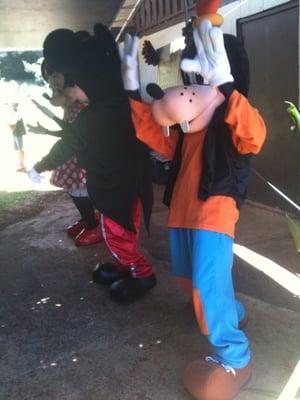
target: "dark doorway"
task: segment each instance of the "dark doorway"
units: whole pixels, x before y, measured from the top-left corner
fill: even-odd
[[[300,136],[290,130],[290,122],[284,101],[288,100],[298,104],[299,87],[298,82],[298,21],[299,17],[298,8],[298,1],[291,1],[283,5],[275,7],[261,13],[237,21],[238,34],[244,44],[250,59],[250,71],[251,75],[250,100],[260,111],[265,119],[268,131],[267,139],[262,152],[257,158],[254,167],[264,176],[296,202],[300,204]],[[250,199],[269,205],[289,210],[290,208],[287,202],[281,198],[252,173],[249,195]]]

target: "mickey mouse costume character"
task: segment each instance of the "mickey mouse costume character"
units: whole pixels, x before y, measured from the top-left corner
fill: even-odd
[[[185,387],[196,400],[232,400],[250,378],[252,367],[248,340],[241,328],[246,319],[245,308],[235,298],[232,280],[233,244],[235,225],[239,216],[239,209],[244,200],[253,156],[259,152],[265,139],[266,131],[264,122],[258,111],[251,106],[245,95],[248,89],[248,62],[242,63],[247,59],[241,44],[232,36],[228,39],[230,52],[225,50],[223,35],[220,28],[212,25],[211,19],[220,25],[221,17],[215,15],[220,2],[199,1],[197,6],[198,14],[194,30],[195,51],[190,58],[182,60],[181,68],[192,80],[199,74],[207,85],[194,84],[162,90],[157,84],[149,84],[147,89],[154,99],[151,105],[141,102],[137,91],[139,84],[134,40],[127,35],[123,57],[123,77],[125,86],[129,91],[137,136],[157,152],[172,160],[170,179],[166,189],[164,201],[169,207],[168,223],[173,271],[179,283],[192,296],[196,316],[202,333],[207,336],[212,348],[212,354],[205,358],[193,362],[187,366],[183,378]]]
[[[94,273],[94,279],[99,283],[111,285],[111,295],[114,300],[124,303],[132,302],[144,295],[156,285],[156,279],[151,266],[138,248],[138,242],[140,223],[140,209],[142,204],[146,226],[149,226],[153,199],[149,153],[148,148],[136,139],[128,98],[123,86],[121,71],[121,64],[116,43],[110,31],[103,24],[96,24],[94,28],[94,36],[81,43],[72,30],[58,29],[48,35],[44,43],[44,56],[47,64],[56,71],[72,74],[76,88],[83,91],[89,99],[89,105],[79,115],[70,128],[66,127],[62,139],[55,144],[48,155],[35,165],[34,170],[38,173],[55,168],[75,155],[79,163],[87,172],[87,187],[90,199],[99,211],[103,238],[109,250],[119,265],[107,263],[98,265]]]

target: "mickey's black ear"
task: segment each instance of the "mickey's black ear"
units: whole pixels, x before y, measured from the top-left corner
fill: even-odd
[[[163,98],[165,94],[165,93],[160,87],[160,86],[154,83],[151,83],[147,85],[146,90],[148,94],[156,100],[159,100]]]
[[[48,34],[44,41],[43,46],[43,54],[46,61],[47,65],[53,69],[57,72],[69,72],[78,61],[80,57],[79,52],[79,46],[80,44],[78,39],[72,30],[62,28],[53,31]]]
[[[114,38],[111,32],[107,26],[101,23],[96,23],[93,28],[95,37],[102,40],[114,40]]]
[[[88,31],[82,30],[75,32],[75,36],[79,39],[80,43],[82,43],[90,38],[91,36]]]
[[[114,37],[112,33],[108,27],[101,23],[96,23],[94,26],[94,37],[97,43],[97,48],[99,53],[106,54],[106,56],[110,56],[111,57],[119,62],[119,56],[118,47]]]

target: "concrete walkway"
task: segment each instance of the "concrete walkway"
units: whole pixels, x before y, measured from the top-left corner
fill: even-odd
[[[160,203],[161,189],[156,189],[157,196],[150,239],[142,232],[141,245],[153,263],[159,282],[152,292],[139,302],[125,307],[111,302],[106,288],[98,286],[90,280],[95,263],[110,258],[104,245],[97,245],[87,248],[75,248],[73,241],[65,235],[65,226],[77,219],[76,210],[65,195],[34,219],[12,225],[0,232],[0,382],[0,400],[190,400],[181,384],[181,372],[187,363],[209,351],[208,345],[199,333],[189,300],[171,279],[167,232],[165,228],[166,210]],[[254,365],[253,379],[238,397],[238,400],[256,400],[277,399],[292,373],[300,357],[300,300],[263,273],[236,257],[234,274],[238,297],[247,305],[251,319],[246,329],[252,345]],[[248,204],[243,208],[236,242],[275,261],[293,273],[300,275],[300,254],[296,252],[289,234],[284,217],[280,214]]]

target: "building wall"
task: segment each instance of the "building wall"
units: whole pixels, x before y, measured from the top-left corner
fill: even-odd
[[[285,109],[284,100],[289,99],[299,105],[300,59],[299,45],[300,41],[300,28],[296,33],[295,22],[300,26],[300,17],[293,14],[293,23],[286,30],[284,13],[280,11],[278,15],[281,22],[280,29],[269,36],[268,32],[271,31],[271,26],[262,27],[263,19],[258,19],[257,23],[261,33],[261,42],[255,35],[255,30],[246,37],[247,41],[252,40],[251,56],[258,54],[252,63],[253,72],[252,79],[255,75],[256,85],[252,84],[252,89],[250,95],[251,102],[260,109],[265,119],[268,129],[268,139],[264,147],[264,151],[256,158],[254,167],[264,176],[296,202],[300,203],[300,183],[299,178],[300,174],[299,149],[299,137],[289,131],[289,119]],[[222,27],[223,32],[237,35],[237,20],[254,15],[289,2],[285,0],[239,0],[231,3],[221,8],[220,12],[224,17],[225,21]],[[265,204],[289,210],[288,203],[284,201],[274,192],[266,187],[265,183],[254,177],[251,181],[249,197]],[[150,40],[155,48],[160,48],[181,37],[184,23],[182,23],[151,35],[143,39]],[[141,73],[144,98],[150,100],[143,89],[147,83],[157,81],[157,68],[148,66],[141,60]],[[259,77],[263,79],[268,70],[275,83],[269,89],[263,80],[261,85],[257,84]],[[263,60],[264,48],[276,55],[273,63],[271,56],[268,63],[263,64],[258,60]],[[276,37],[276,32],[280,35],[272,41],[272,37]],[[287,32],[294,33],[287,38]],[[284,36],[280,42],[281,34]]]
[[[254,160],[254,168],[274,185],[297,203],[300,203],[300,161],[299,157],[300,139],[296,132],[290,132],[291,121],[286,110],[287,106],[284,101],[288,100],[297,104],[299,93],[298,76],[299,20],[298,12],[299,6],[299,0],[295,0],[238,20],[238,31],[243,42],[250,59],[250,102],[259,109],[264,118],[267,128],[267,138],[262,151]],[[259,202],[290,211],[288,202],[267,186],[259,175],[252,174],[248,197]]]
[[[109,26],[113,19],[122,1],[123,0],[52,0],[48,1],[42,0],[0,0],[0,15],[1,19],[0,24],[0,50],[40,49],[47,34],[51,31],[58,28],[69,28],[73,30],[92,30],[94,24],[101,21]]]
[[[290,0],[240,0],[232,3],[227,6],[225,6],[221,9],[221,13],[224,17],[225,21],[222,27],[224,32],[236,35],[236,21],[237,19],[249,16],[266,10],[284,3],[288,2]]]
[[[221,8],[221,13],[224,17],[225,20],[222,29],[225,33],[236,35],[236,20],[261,12],[273,7],[289,2],[289,0],[239,0]],[[298,56],[299,57],[298,68],[299,85],[298,106],[300,106],[300,50]],[[300,42],[300,13],[299,15],[299,44]]]
[[[182,36],[182,29],[185,25],[185,23],[181,23],[174,26],[145,37],[140,40],[139,59],[142,95],[146,101],[150,101],[149,97],[145,91],[145,86],[149,83],[158,81],[157,74],[158,70],[157,67],[150,66],[145,63],[141,53],[144,40],[150,40],[154,48],[157,49],[165,46],[169,44]]]
[[[236,35],[236,20],[265,10],[287,2],[289,0],[237,0],[219,9],[219,11],[224,17],[225,21],[222,27],[223,32]],[[145,86],[150,82],[157,82],[157,68],[155,67],[149,66],[145,63],[141,54],[142,48],[142,43],[146,40],[150,40],[153,45],[156,49],[167,45],[178,38],[182,37],[182,29],[186,24],[183,22],[174,26],[142,38],[140,48],[140,70],[141,78],[142,94],[145,100],[151,100],[145,91]]]

